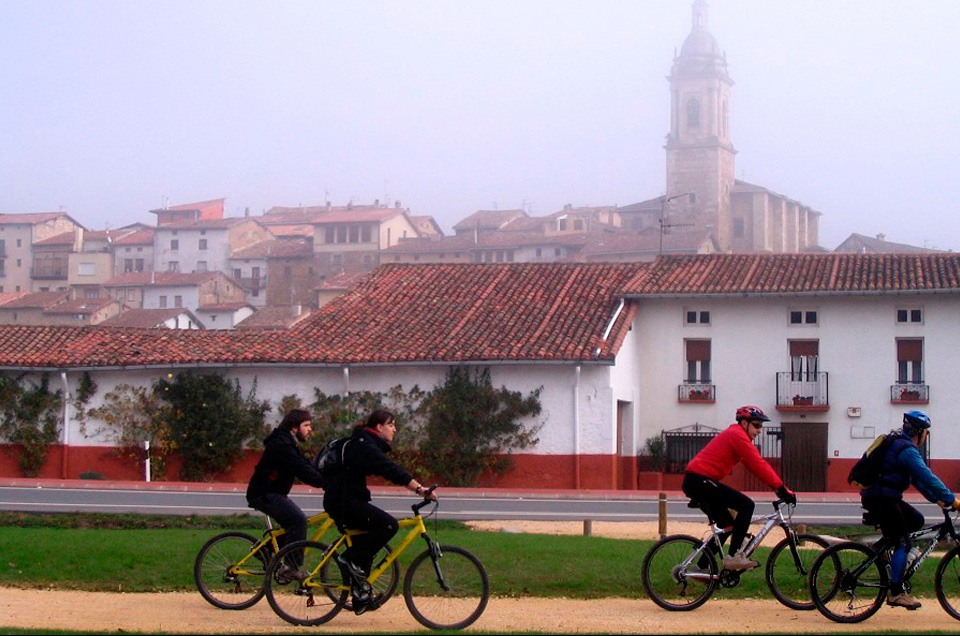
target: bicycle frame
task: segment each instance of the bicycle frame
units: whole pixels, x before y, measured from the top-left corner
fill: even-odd
[[[437,556],[438,545],[428,536],[423,517],[418,510],[432,501],[424,498],[424,501],[413,506],[414,516],[397,520],[400,528],[409,528],[399,545],[389,553],[381,563],[372,569],[366,580],[371,584],[375,583],[405,551],[418,536],[422,536],[427,543],[432,556]],[[301,583],[306,587],[319,587],[333,589],[346,589],[350,588],[339,584],[334,586],[316,582],[313,579],[331,559],[336,552],[344,545],[352,545],[352,537],[365,533],[365,531],[347,529],[326,551],[318,563],[311,572],[309,577]]]
[[[907,564],[903,577],[903,582],[908,582],[939,543],[949,536],[960,543],[960,538],[950,516],[950,510],[943,509],[944,521],[939,523],[927,526],[909,534],[912,545],[915,540],[919,542],[913,545],[922,545],[922,541],[926,541],[926,547],[922,548],[920,553],[912,562]],[[893,547],[886,537],[882,537],[873,547],[875,556],[867,560],[852,573],[858,576],[883,553]]]
[[[230,567],[229,574],[253,574],[242,569],[248,561],[252,558],[264,547],[269,544],[274,552],[279,551],[279,543],[276,539],[287,532],[282,528],[274,528],[269,515],[265,515],[265,522],[267,529],[260,541],[256,543],[247,555],[237,563]],[[316,541],[330,530],[336,524],[325,511],[307,518],[308,526],[320,525],[308,539]]]
[[[788,537],[793,533],[793,529],[785,517],[781,508],[782,501],[776,499],[773,503],[775,509],[773,513],[751,519],[751,525],[762,523],[763,525],[756,535],[752,537],[743,550],[746,557],[751,555],[775,526],[781,526]],[[715,522],[711,521],[711,530],[708,536],[703,539],[699,547],[686,559],[681,564],[682,569],[686,569],[713,543],[716,547],[718,553],[722,553],[721,536],[729,534],[728,530],[718,526]],[[721,574],[713,575],[706,573],[686,573],[686,577],[692,580],[705,580],[713,578],[719,579]],[[791,550],[796,560],[795,545],[791,545]]]

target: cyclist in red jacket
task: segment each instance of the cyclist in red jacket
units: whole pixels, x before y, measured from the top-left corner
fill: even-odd
[[[754,501],[739,491],[720,482],[742,461],[752,473],[775,491],[778,497],[786,503],[796,505],[797,499],[796,494],[785,486],[783,480],[762,456],[753,441],[760,433],[763,423],[771,421],[760,408],[755,406],[743,406],[736,411],[736,422],[711,440],[688,464],[682,485],[683,492],[690,498],[699,502],[703,510],[722,528],[728,529],[729,535],[725,534],[722,539],[730,536],[729,556],[723,557],[723,565],[726,570],[737,571],[758,567],[759,563],[744,556],[741,550],[755,507]]]

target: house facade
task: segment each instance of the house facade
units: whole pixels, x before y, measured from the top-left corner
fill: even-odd
[[[543,412],[525,424],[537,428],[537,445],[511,453],[516,469],[489,484],[509,487],[619,489],[678,487],[686,460],[712,436],[730,424],[737,406],[756,403],[774,419],[761,440],[761,450],[794,488],[805,491],[851,489],[844,481],[850,466],[877,435],[898,426],[904,410],[923,409],[934,419],[933,443],[927,451],[932,467],[950,485],[960,476],[960,431],[948,424],[960,401],[952,389],[951,354],[960,348],[960,256],[950,253],[907,255],[876,254],[736,255],[721,254],[661,257],[650,263],[437,265],[390,265],[379,268],[350,292],[330,302],[288,330],[165,333],[63,328],[37,332],[22,326],[0,327],[0,370],[57,373],[72,388],[87,369],[99,388],[89,407],[120,382],[148,385],[162,375],[187,370],[225,374],[274,404],[292,393],[308,401],[316,389],[328,394],[437,386],[449,367],[467,365],[489,368],[494,385],[525,393],[539,389]],[[109,439],[83,436],[75,415],[68,412],[62,448],[46,469],[53,476],[72,476],[103,463],[111,477],[136,475],[139,468],[109,464]],[[652,483],[643,458],[648,438],[666,439],[665,464]],[[739,470],[728,481],[737,487],[761,488]],[[223,478],[245,480],[252,466],[246,464]]]

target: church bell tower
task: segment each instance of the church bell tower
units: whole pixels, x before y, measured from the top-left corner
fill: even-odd
[[[707,27],[708,6],[705,0],[694,0],[692,7],[692,29],[675,57],[669,78],[671,101],[670,131],[666,139],[666,223],[691,228],[712,230],[722,251],[729,250],[731,242],[731,193],[735,184],[735,150],[731,140],[729,122],[730,90],[734,83],[728,74],[725,56]]]

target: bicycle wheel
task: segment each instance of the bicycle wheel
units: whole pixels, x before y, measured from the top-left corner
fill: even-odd
[[[294,625],[313,626],[322,624],[330,620],[340,612],[346,602],[350,587],[349,580],[345,578],[338,567],[320,567],[320,562],[327,550],[327,544],[310,541],[299,541],[290,544],[281,549],[270,562],[266,584],[266,594],[268,601],[274,612],[284,620]],[[280,563],[289,563],[288,556],[295,550],[303,550],[303,564],[300,569],[311,572],[311,576],[302,582],[294,581],[287,582],[275,576],[275,570]]]
[[[848,623],[861,622],[876,613],[882,605],[888,591],[888,576],[886,566],[881,563],[872,549],[854,542],[845,542],[828,547],[815,560],[811,569],[809,582],[811,598],[820,613],[836,622]]]
[[[939,603],[948,614],[955,619],[960,620],[960,546],[951,549],[942,557],[935,574],[934,585]]]
[[[194,579],[198,590],[205,600],[221,609],[241,610],[253,606],[264,596],[264,578],[269,557],[269,544],[260,550],[264,554],[250,555],[259,540],[247,534],[239,532],[227,532],[211,538],[200,550],[195,558],[194,569]],[[237,565],[246,558],[242,566]]]
[[[789,608],[796,610],[812,610],[816,607],[810,597],[809,582],[809,575],[812,564],[822,551],[828,547],[827,541],[816,535],[808,534],[795,534],[796,556],[791,548],[791,539],[785,538],[775,545],[768,558],[766,568],[766,578],[768,586],[776,599]]]
[[[699,539],[686,535],[671,535],[660,540],[646,553],[642,566],[641,577],[644,589],[650,599],[662,608],[673,611],[688,611],[699,607],[706,602],[716,588],[718,571],[716,559],[710,549],[705,549],[694,563],[684,570],[680,565],[703,543]],[[687,575],[695,575],[703,578],[696,578]]]
[[[404,598],[408,609],[416,620],[428,628],[439,630],[452,630],[465,628],[475,622],[484,611],[489,599],[489,582],[487,574],[481,562],[469,552],[459,547],[435,545],[438,556],[434,561],[430,548],[417,556],[409,566],[404,581]]]
[[[372,584],[373,592],[373,606],[378,607],[383,605],[395,592],[399,582],[400,574],[399,560],[394,560],[389,569]],[[374,561],[374,567],[379,567],[392,551],[390,546],[386,545],[378,553]],[[339,595],[339,590],[332,588],[326,588],[326,592],[333,598]],[[332,559],[323,565],[323,568],[337,568],[336,564]],[[348,598],[343,607],[349,611],[353,610],[352,601]],[[324,580],[330,575],[325,574]]]

